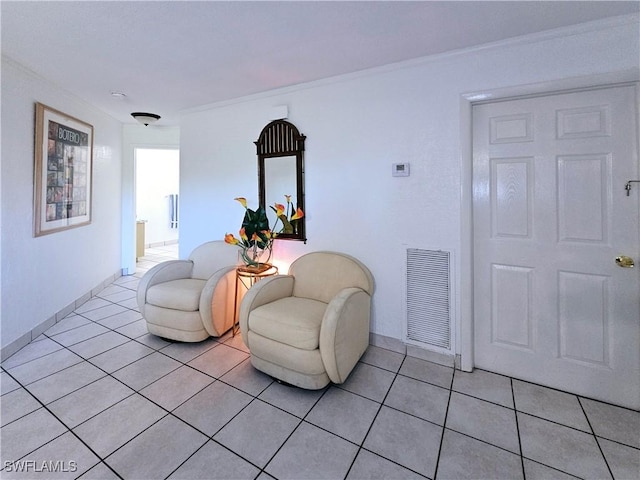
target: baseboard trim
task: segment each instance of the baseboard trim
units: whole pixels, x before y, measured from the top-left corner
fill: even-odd
[[[396,338],[384,336],[374,333],[370,333],[370,344],[382,348],[406,355],[442,365],[455,368],[460,369],[460,355],[455,355],[445,354],[433,351],[411,344],[407,344]]]
[[[375,346],[399,353],[403,354],[407,354],[407,345],[400,340],[396,338],[386,336],[370,332],[370,344]]]
[[[434,363],[442,365],[449,367],[455,368],[455,357],[454,355],[437,352],[428,350],[415,345],[407,345],[407,355]]]
[[[3,362],[24,347],[36,339],[45,331],[66,317],[101,291],[106,287],[113,283],[116,279],[122,276],[122,271],[118,271],[72,302],[60,310],[50,317],[40,323],[17,339],[0,348],[0,362]]]
[[[153,248],[165,246],[172,245],[179,243],[179,239],[173,239],[175,240],[170,240],[151,243],[145,245],[145,248]]]

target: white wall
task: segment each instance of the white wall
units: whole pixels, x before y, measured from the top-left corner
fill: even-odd
[[[171,204],[169,195],[179,193],[179,151],[175,149],[154,149],[142,148],[136,150],[136,217],[138,221],[145,221],[145,245],[161,244],[167,242],[174,242],[178,240],[178,228],[171,228]]]
[[[181,127],[181,253],[188,252],[203,241],[222,238],[226,232],[237,232],[244,211],[232,198],[244,195],[252,206],[257,206],[257,162],[254,142],[269,119],[273,106],[288,105],[290,119],[307,138],[305,157],[306,214],[308,243],[277,241],[275,257],[284,265],[305,252],[329,248],[355,255],[370,267],[376,280],[372,332],[397,339],[403,339],[405,259],[407,247],[446,249],[459,258],[465,241],[462,234],[468,222],[464,173],[468,162],[468,112],[463,113],[467,93],[621,72],[638,78],[638,17],[633,16],[402,64],[282,90],[236,102],[210,106],[184,115]],[[454,291],[459,295],[471,272],[456,262]],[[391,164],[397,162],[411,163],[410,177],[391,177]],[[460,297],[456,297],[456,328],[460,328]]]
[[[1,251],[2,285],[2,320],[1,343],[3,347],[17,340],[120,270],[121,252],[120,246],[121,176],[121,124],[105,114],[24,69],[10,60],[2,58],[2,166],[2,247]],[[33,232],[34,107],[35,102],[40,102],[94,125],[92,221],[89,225],[35,238]]]

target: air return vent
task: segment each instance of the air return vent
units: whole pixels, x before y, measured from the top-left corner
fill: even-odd
[[[451,351],[451,311],[450,252],[418,249],[407,249],[407,256],[407,340],[429,345]]]

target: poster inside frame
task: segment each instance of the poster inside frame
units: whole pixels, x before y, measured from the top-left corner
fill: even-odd
[[[40,103],[36,103],[35,146],[34,191],[34,235],[39,236],[89,224],[91,219],[93,145],[93,126]]]

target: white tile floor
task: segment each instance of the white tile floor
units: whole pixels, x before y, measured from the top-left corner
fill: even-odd
[[[136,276],[122,277],[1,365],[1,478],[182,479],[375,479],[436,479],[640,478],[640,413],[483,371],[465,373],[371,346],[345,384],[313,392],[280,385],[251,367],[248,352],[239,337],[226,336],[196,344],[171,343],[148,334],[135,302],[135,288],[143,271],[156,263],[176,256],[176,246],[149,249]]]

